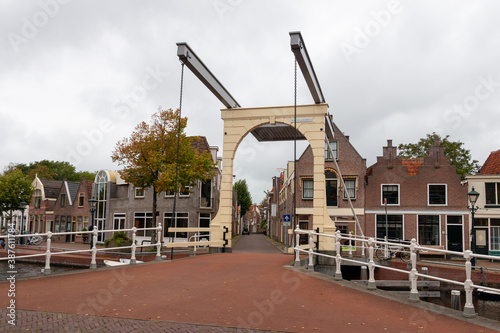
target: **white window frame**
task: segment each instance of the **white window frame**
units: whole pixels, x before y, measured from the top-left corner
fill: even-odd
[[[400,206],[401,204],[401,198],[400,200],[401,195],[401,191],[400,184],[388,183],[384,184],[381,184],[381,190],[380,194],[381,202],[381,206],[384,206],[384,202],[383,191],[384,186],[397,186],[398,190],[398,202],[397,204],[393,204],[387,203],[387,206]]]
[[[333,159],[334,157],[337,161],[338,159],[338,141],[334,141],[329,141],[330,146],[332,149],[331,149],[335,156],[333,156],[333,158],[328,157],[329,153],[330,153],[326,142],[324,148],[325,154],[324,159],[325,157],[325,161],[333,161]],[[335,144],[335,149],[333,149],[332,145],[334,142]]]
[[[310,200],[314,198],[314,179],[312,178],[303,178],[302,181],[302,199],[305,200]],[[312,194],[309,198],[309,196],[304,196],[305,184],[305,182],[310,182],[312,185]]]
[[[430,183],[428,184],[427,185],[427,205],[430,206],[447,206],[448,204],[448,191],[447,184],[445,183]],[[431,204],[430,201],[430,186],[445,186],[445,203],[443,204]]]
[[[402,238],[403,240],[406,239],[405,234],[405,214],[401,213],[396,213],[392,214],[387,214],[388,218],[390,216],[401,216],[402,220]],[[378,235],[377,219],[377,215],[383,215],[385,218],[385,214],[375,214],[375,235]],[[385,229],[384,230],[385,232]]]
[[[416,221],[417,233],[417,243],[422,246],[441,246],[442,244],[442,239],[441,225],[442,223],[441,214],[418,214],[417,217]],[[419,233],[419,217],[422,216],[438,216],[438,244],[434,244],[430,245],[421,243],[421,241]]]
[[[134,191],[135,198],[145,198],[145,189],[142,187],[136,187],[135,186]],[[138,191],[142,191],[142,195],[138,195]]]
[[[113,216],[113,229],[116,230],[120,230],[125,229],[126,219],[126,213],[114,213]],[[115,229],[115,223],[118,217],[119,220],[120,218],[119,228],[117,229]]]
[[[213,190],[213,179],[210,179],[210,196],[208,206],[202,206],[202,195],[204,182],[199,181],[200,197],[200,208],[203,209],[210,209],[212,208]]]
[[[344,179],[343,180],[344,184],[346,185],[343,192],[344,192],[343,197],[346,201],[348,199],[347,196],[348,191],[347,186],[347,182],[352,182],[354,183],[353,190],[353,196],[350,196],[351,201],[356,199],[356,186],[357,180],[354,178],[346,178]]]

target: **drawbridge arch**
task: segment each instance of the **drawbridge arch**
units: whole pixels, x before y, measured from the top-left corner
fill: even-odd
[[[253,133],[259,140],[258,128],[264,125],[269,125],[268,130],[279,124],[283,124],[295,127],[295,114],[297,122],[297,130],[309,143],[312,149],[314,166],[313,171],[314,184],[313,207],[313,229],[319,228],[320,232],[334,235],[336,228],[327,211],[324,166],[325,161],[324,154],[325,140],[329,127],[328,105],[324,103],[308,105],[298,105],[295,112],[295,106],[284,106],[249,108],[233,108],[221,110],[221,117],[224,122],[224,130],[222,164],[222,173],[219,211],[211,222],[211,239],[216,240],[223,239],[224,230],[228,230],[230,236],[232,224],[233,182],[233,174],[234,158],[239,145],[246,135]],[[326,251],[335,249],[333,240],[320,243],[320,249]],[[231,247],[231,242],[229,238],[227,246]]]

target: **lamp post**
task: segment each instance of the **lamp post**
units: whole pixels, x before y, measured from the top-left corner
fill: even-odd
[[[93,231],[95,226],[94,224],[95,222],[94,218],[95,216],[97,200],[93,197],[87,201],[90,203],[91,221],[91,226],[88,230]],[[94,235],[93,232],[89,238],[90,240],[90,248],[92,248],[94,243]]]
[[[471,243],[470,248],[473,254],[474,253],[476,252],[476,231],[474,227],[474,216],[479,207],[475,205],[480,194],[472,187],[472,189],[468,194],[468,198],[471,205],[467,208],[470,210],[471,214]],[[472,269],[474,269],[476,263],[476,259],[477,258],[473,257],[471,259]]]

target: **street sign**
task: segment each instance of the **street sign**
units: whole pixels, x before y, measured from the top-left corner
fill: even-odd
[[[290,214],[284,214],[283,217],[283,226],[291,226],[291,218]]]

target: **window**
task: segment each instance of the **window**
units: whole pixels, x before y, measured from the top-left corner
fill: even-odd
[[[347,199],[347,193],[349,193],[349,197],[352,199],[355,199],[356,197],[355,189],[356,181],[355,179],[345,179],[344,182],[345,186],[344,195],[344,199]]]
[[[57,233],[60,231],[60,227],[59,216],[55,216],[55,225],[54,232]]]
[[[77,231],[80,231],[81,233],[83,226],[83,216],[78,216],[77,219]]]
[[[39,189],[35,190],[35,197],[34,208],[40,208],[41,200],[41,191],[42,190]]]
[[[144,188],[140,187],[136,187],[138,188],[135,188],[135,197],[138,198],[143,198],[145,197],[145,193]]]
[[[500,205],[500,183],[485,183],[485,189],[486,205]]]
[[[78,203],[78,207],[83,207],[84,205],[85,194],[82,191],[80,194],[79,192]]]
[[[336,160],[337,159],[338,161],[337,146],[337,142],[335,141],[331,141],[330,144],[331,149]],[[332,156],[328,147],[327,143],[325,141],[325,160],[333,160]]]
[[[303,190],[303,199],[312,199],[313,197],[313,191],[314,193],[313,186],[314,186],[313,179],[304,179],[302,180]]]
[[[387,234],[389,239],[403,239],[403,215],[387,215],[383,214],[381,215],[376,215],[376,224],[377,238],[383,239]]]
[[[186,197],[190,195],[190,188],[189,186],[185,186],[185,187],[180,188],[179,197]]]
[[[440,245],[440,240],[439,215],[418,215],[418,240],[419,244],[424,246],[429,245]]]
[[[113,230],[118,230],[125,229],[125,225],[126,215],[125,213],[115,213],[114,216]]]
[[[325,171],[325,178],[326,196],[327,206],[333,206],[333,207],[337,206],[338,190],[337,186],[338,186],[336,173],[331,171],[327,171],[326,173]]]
[[[200,213],[199,218],[199,227],[202,228],[208,228],[210,227],[211,217],[210,213]],[[209,235],[209,232],[199,232],[200,239],[201,238],[205,238],[208,240],[209,240],[207,236]]]
[[[189,219],[188,218],[188,213],[176,213],[176,217],[172,224],[172,213],[164,213],[164,225],[167,225],[171,227],[180,228],[187,228]],[[175,239],[181,238],[183,239],[187,239],[187,232],[169,232],[167,236],[168,237],[172,237]]]
[[[207,180],[201,184],[200,199],[200,207],[205,208],[211,208],[212,204],[212,183],[211,179]]]
[[[174,191],[166,191],[165,193],[165,197],[173,197],[174,195]]]
[[[66,195],[65,193],[61,193],[60,196],[60,207],[65,207],[66,199]]]
[[[384,199],[388,200],[387,201],[387,205],[398,205],[400,204],[399,199],[399,184],[389,184],[387,185],[382,185],[382,197],[381,204],[384,205]]]
[[[491,219],[490,222],[491,227],[490,228],[490,232],[491,236],[490,237],[490,241],[491,251],[500,251],[500,219]]]
[[[153,224],[152,213],[135,213],[134,216],[134,226],[137,228],[149,228],[153,227]],[[137,231],[137,236],[144,236],[151,237],[155,231],[153,230],[141,230]]]
[[[445,184],[428,184],[428,205],[446,205],[447,203],[447,185]]]

